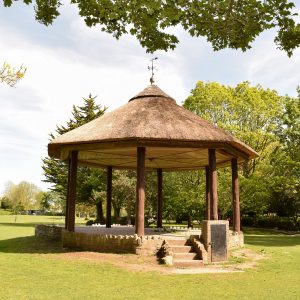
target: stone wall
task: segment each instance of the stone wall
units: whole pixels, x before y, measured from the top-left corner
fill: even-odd
[[[63,247],[77,248],[83,250],[117,253],[132,253],[142,255],[151,255],[156,254],[157,250],[162,246],[163,240],[160,236],[148,236],[140,237],[136,235],[113,235],[89,234],[77,232],[70,232],[66,230],[63,230]]]
[[[58,226],[52,225],[36,225],[35,230],[35,236],[40,238],[44,238],[50,240],[61,241],[62,239],[62,230],[63,228]]]
[[[244,245],[244,237],[243,232],[240,231],[239,233],[234,231],[230,230],[229,237],[229,247],[230,249],[234,248],[243,247]]]
[[[189,239],[194,251],[198,254],[198,256],[202,259],[204,264],[207,264],[209,261],[208,257],[208,253],[205,248],[205,247],[201,242],[198,237],[199,236],[195,236],[191,235]]]

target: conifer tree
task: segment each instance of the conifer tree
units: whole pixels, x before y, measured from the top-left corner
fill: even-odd
[[[76,199],[77,203],[83,203],[89,205],[96,205],[97,211],[97,221],[103,224],[104,220],[102,208],[103,198],[101,191],[105,191],[105,180],[106,176],[103,170],[82,166],[78,166],[77,183],[77,195]],[[103,115],[107,108],[97,104],[95,101],[96,97],[89,96],[88,98],[83,98],[84,102],[82,106],[77,106],[73,105],[72,116],[69,121],[66,122],[66,125],[57,126],[54,134],[50,133],[50,141],[56,137],[85,124]],[[52,185],[51,189],[59,194],[62,198],[66,198],[67,193],[67,189],[68,167],[66,162],[47,156],[43,160],[42,168],[43,168],[45,178],[44,181],[49,183]]]

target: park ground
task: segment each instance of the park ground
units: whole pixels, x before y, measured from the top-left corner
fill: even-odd
[[[57,224],[65,222],[61,217],[27,216],[18,216],[16,220],[13,215],[0,215],[0,299],[149,299],[276,299],[300,299],[300,235],[278,233],[267,231],[249,229],[245,230],[245,249],[234,254],[229,263],[225,263],[221,267],[235,272],[203,274],[173,274],[167,266],[157,266],[155,259],[145,259],[132,255],[121,255],[84,252],[72,252],[66,249],[62,249],[59,243],[51,243],[34,238],[34,225],[42,223]],[[85,221],[77,219],[78,224]]]

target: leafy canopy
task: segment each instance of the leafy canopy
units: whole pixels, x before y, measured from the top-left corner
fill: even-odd
[[[278,208],[283,209],[279,204],[289,199],[289,203],[296,203],[298,196],[294,193],[299,185],[299,175],[296,171],[294,162],[289,159],[287,154],[289,150],[293,156],[298,152],[297,125],[299,121],[299,100],[281,96],[275,90],[265,89],[259,85],[253,87],[247,82],[242,82],[233,87],[222,85],[216,82],[206,83],[199,81],[189,97],[184,101],[184,107],[192,111],[201,117],[208,120],[242,140],[258,152],[260,156],[256,159],[244,162],[240,167],[241,172],[240,181],[241,209],[242,213],[255,212],[259,214],[266,212],[279,212]],[[227,169],[219,169],[218,176],[219,209],[221,214],[226,215],[231,213],[231,171]],[[287,196],[279,198],[278,193]],[[285,211],[286,214],[292,214]]]
[[[184,107],[192,111],[201,117],[216,124],[219,127],[229,132],[240,139],[259,153],[260,157],[245,164],[243,170],[243,175],[249,177],[255,170],[257,163],[268,155],[270,151],[279,140],[275,133],[281,127],[286,98],[278,95],[276,91],[262,88],[259,84],[255,87],[250,86],[249,82],[242,82],[235,87],[225,86],[215,82],[209,83],[198,81],[195,88],[185,102]]]
[[[290,56],[295,48],[299,47],[300,41],[300,24],[296,23],[294,19],[295,14],[293,10],[296,1],[281,0],[150,0],[70,0],[70,3],[78,6],[80,16],[84,18],[86,25],[90,27],[100,25],[102,30],[112,35],[118,39],[124,34],[129,33],[137,38],[141,45],[146,48],[147,52],[153,52],[157,50],[165,50],[174,49],[180,40],[170,32],[170,28],[179,25],[192,36],[198,37],[203,36],[211,43],[214,50],[218,50],[226,48],[240,49],[244,51],[251,48],[251,44],[259,34],[266,30],[273,28],[277,28],[277,35],[274,42]],[[37,21],[47,26],[51,24],[60,15],[59,8],[63,3],[58,0],[22,0],[26,5],[33,2]],[[4,5],[9,7],[13,4],[13,0],[3,0]]]
[[[18,184],[15,184],[11,182],[7,183],[5,188],[4,195],[7,201],[8,206],[14,210],[14,211],[18,212],[22,210],[39,209],[42,198],[43,193],[37,186],[32,183],[25,181],[23,181]]]

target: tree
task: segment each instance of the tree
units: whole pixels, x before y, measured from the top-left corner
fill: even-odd
[[[104,223],[102,206],[103,204],[103,199],[98,192],[105,190],[105,180],[106,176],[104,171],[98,169],[82,166],[78,166],[77,183],[77,203],[83,203],[87,205],[97,205],[97,216],[98,222]],[[89,96],[88,98],[83,98],[84,102],[83,106],[73,106],[72,117],[65,125],[56,127],[56,134],[59,135],[63,134],[93,120],[105,114],[106,108],[96,104],[95,101],[96,97]],[[67,188],[68,168],[67,163],[54,158],[44,157],[42,166],[45,177],[44,181],[52,184],[51,190],[59,194],[61,198],[65,199],[67,194]],[[54,134],[50,134],[50,140],[54,139]]]
[[[206,119],[245,142],[259,153],[259,158],[244,162],[240,168],[241,172],[240,180],[241,208],[242,213],[252,212],[254,211],[260,214],[268,211],[272,195],[270,187],[270,181],[273,177],[274,170],[271,164],[271,155],[277,148],[280,144],[280,139],[277,131],[282,128],[283,122],[283,117],[285,110],[285,106],[289,98],[280,96],[276,91],[264,88],[259,85],[254,87],[250,86],[249,82],[243,82],[234,87],[225,86],[218,83],[204,83],[199,81],[196,85],[191,94],[184,103],[184,107],[194,112],[201,117]],[[231,170],[219,170],[219,189],[220,207],[222,215],[228,215],[231,211]]]
[[[70,0],[70,3],[78,6],[80,16],[84,18],[86,25],[90,27],[100,25],[102,30],[111,34],[118,39],[123,35],[129,33],[137,38],[142,46],[146,48],[148,53],[158,50],[165,50],[174,49],[178,43],[178,38],[168,30],[173,27],[180,26],[192,36],[198,37],[203,35],[212,45],[214,50],[229,48],[246,50],[251,48],[251,42],[264,31],[273,28],[277,28],[276,45],[290,56],[295,48],[299,47],[300,41],[300,24],[295,21],[294,16],[297,15],[293,10],[296,1],[282,0],[222,0],[218,1],[204,0],[157,0],[153,1],[145,0],[102,0],[98,1]],[[62,4],[60,0],[22,0],[27,4],[34,2],[35,16],[37,21],[47,26],[51,24],[60,15],[59,8]],[[13,0],[3,0],[4,6],[8,7],[13,4]]]
[[[286,97],[279,96],[277,92],[269,89],[265,89],[261,86],[251,87],[248,81],[239,84],[235,87],[225,86],[215,82],[209,83],[205,83],[199,81],[189,97],[184,101],[184,107],[194,112],[198,115],[237,137],[254,149],[260,154],[260,158],[246,162],[243,166],[243,176],[248,177],[255,172],[258,163],[267,157],[270,150],[273,146],[279,140],[275,132],[282,126],[282,118]]]
[[[112,183],[113,189],[112,188],[113,194],[112,203],[113,207],[115,220],[118,224],[120,216],[120,212],[123,207],[126,208],[127,216],[127,224],[131,224],[131,216],[133,213],[135,205],[136,191],[136,183],[135,172],[131,171],[127,171],[115,170],[113,173],[113,179]]]
[[[0,67],[0,81],[1,83],[5,83],[12,87],[21,79],[24,77],[26,70],[27,69],[23,66],[20,66],[18,70],[13,69],[9,64],[5,63],[4,63],[2,67],[1,69]]]
[[[38,209],[40,208],[41,196],[41,190],[37,186],[32,183],[27,182],[23,181],[18,184],[13,184],[12,182],[8,182],[5,187],[4,196],[7,200],[9,207],[13,209],[14,213],[16,214],[23,210],[27,210]]]
[[[205,207],[205,181],[204,172],[200,170],[200,171],[171,172],[164,174],[164,204],[163,215],[168,219],[176,219],[177,224],[182,222],[187,219],[189,227],[192,227],[192,220],[196,220],[200,221],[204,217]]]
[[[10,207],[9,200],[8,198],[4,196],[5,197],[1,197],[0,200],[0,205],[1,203],[0,208],[3,209],[8,209]]]
[[[270,203],[270,211],[278,214],[276,215],[283,216],[293,217],[296,219],[300,212],[300,150],[299,152],[300,144],[300,89],[298,86],[298,98],[288,98],[285,107],[285,111],[283,117],[283,126],[279,128],[278,133],[280,137],[281,143],[271,155],[271,164],[273,168],[273,180],[270,185],[272,195]]]
[[[300,87],[297,88],[298,94],[298,98],[287,98],[287,100],[285,108],[285,112],[283,116],[283,126],[280,128],[279,133],[281,141],[292,158],[296,161],[300,162],[300,150],[299,152],[300,144]]]

